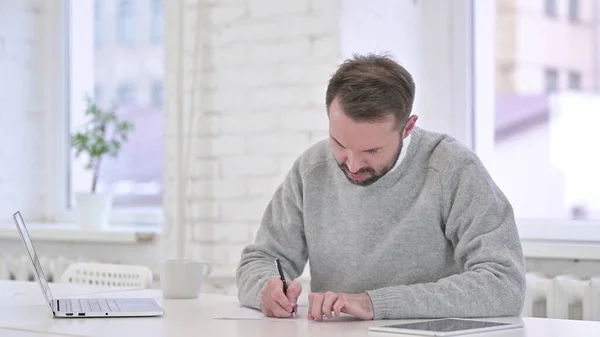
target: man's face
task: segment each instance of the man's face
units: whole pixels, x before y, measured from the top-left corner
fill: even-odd
[[[390,114],[390,118],[377,123],[355,122],[344,113],[336,98],[329,107],[329,121],[330,141],[334,156],[340,168],[351,183],[362,186],[366,186],[372,184],[392,169],[401,152],[403,141],[402,133],[398,130],[395,118]]]

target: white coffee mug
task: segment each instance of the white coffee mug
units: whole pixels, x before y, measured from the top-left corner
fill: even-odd
[[[163,296],[163,298],[174,299],[184,299],[197,298],[202,290],[203,281],[211,273],[211,265],[207,262],[198,260],[186,259],[166,259],[160,261],[160,280]]]

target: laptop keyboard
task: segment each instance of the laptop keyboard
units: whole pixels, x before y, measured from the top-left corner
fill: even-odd
[[[114,300],[98,299],[71,299],[69,300],[61,300],[61,306],[64,302],[65,307],[65,311],[70,312],[112,312],[119,311],[119,308],[117,304]]]

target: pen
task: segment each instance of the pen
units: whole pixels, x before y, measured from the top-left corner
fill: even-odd
[[[287,294],[287,288],[288,290],[287,284],[281,265],[280,260],[277,258],[275,259],[277,268],[280,276],[280,278],[283,284],[283,291],[286,296]],[[292,313],[294,313],[294,308],[292,308]]]

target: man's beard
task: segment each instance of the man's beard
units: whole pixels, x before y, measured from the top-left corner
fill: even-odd
[[[394,158],[391,163],[382,169],[381,173],[377,173],[372,167],[368,167],[362,168],[354,174],[359,174],[366,173],[372,175],[369,178],[359,181],[352,180],[350,176],[350,171],[345,163],[339,164],[338,165],[346,177],[352,184],[360,186],[368,186],[374,183],[389,172],[395,165],[399,157],[403,147],[403,140],[400,136],[400,142],[398,150]]]

